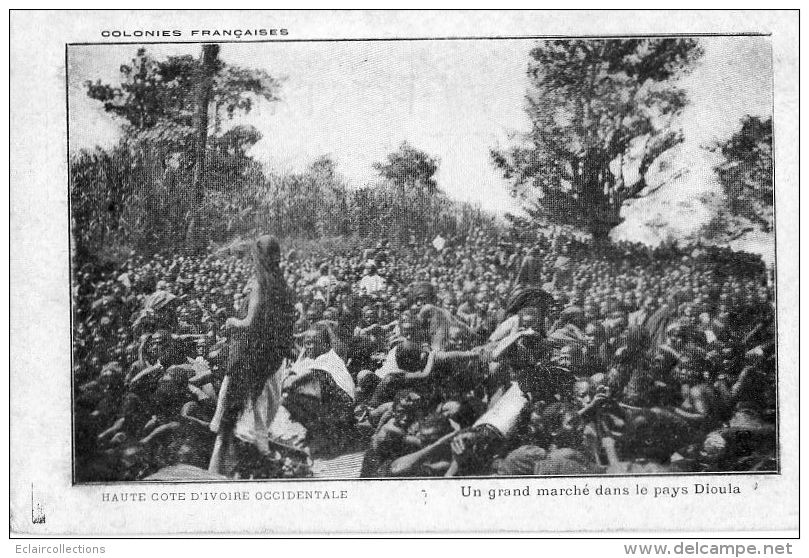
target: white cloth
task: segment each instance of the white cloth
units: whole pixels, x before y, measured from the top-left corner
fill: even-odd
[[[445,246],[446,242],[446,241],[441,235],[437,235],[432,242],[433,247],[438,251],[442,251]]]
[[[528,403],[526,396],[517,383],[513,382],[510,387],[473,425],[476,426],[483,424],[487,424],[495,428],[505,436],[508,436],[515,427],[523,409]]]
[[[519,331],[519,315],[515,315],[508,318],[501,323],[489,337],[489,342],[497,342]]]
[[[305,440],[307,433],[306,427],[293,420],[289,412],[285,406],[281,405],[269,427],[269,435],[272,440],[276,442],[287,446],[298,447]]]
[[[640,309],[629,314],[628,317],[628,327],[639,327],[643,326],[649,316],[650,316],[650,312],[644,309]]]
[[[497,343],[492,351],[492,357],[493,361],[499,361],[500,357],[513,345],[521,338],[526,335],[535,335],[535,332],[531,329],[527,330],[518,330],[509,334]]]
[[[355,397],[355,384],[342,358],[333,350],[333,349],[313,359],[306,357],[299,359],[289,370],[283,382],[286,385],[295,379],[295,377],[300,377],[314,370],[320,370],[329,374],[333,379],[336,385],[351,397],[352,401]]]
[[[385,289],[385,281],[380,275],[366,275],[359,281],[359,290],[368,294],[374,294]]]
[[[396,357],[396,353],[397,347],[393,347],[388,353],[381,367],[374,372],[380,379],[382,379],[389,375],[400,371],[397,364]]]
[[[244,441],[255,445],[261,453],[265,455],[269,453],[269,428],[280,406],[280,373],[276,373],[268,379],[267,383],[258,398],[254,401],[248,398],[242,412],[237,420],[234,430],[234,435]]]
[[[315,286],[320,289],[329,291],[336,282],[333,276],[327,275],[322,276],[316,281]]]
[[[234,435],[245,441],[254,445],[264,454],[269,453],[268,430],[270,425],[278,411],[281,399],[281,380],[286,366],[285,362],[275,373],[269,377],[261,393],[255,401],[248,397],[234,427]],[[218,433],[225,410],[225,399],[224,394],[228,391],[231,380],[231,376],[225,376],[220,391],[215,412],[209,427],[212,432]]]

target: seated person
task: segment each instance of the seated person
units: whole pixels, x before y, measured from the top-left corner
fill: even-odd
[[[450,442],[456,433],[447,417],[437,413],[432,413],[417,422],[412,428],[413,434],[405,438],[405,446],[409,444],[411,448],[415,450],[394,459],[388,464],[383,464],[381,470],[384,476],[400,477],[405,476],[439,476],[444,475],[451,465],[452,455],[450,448]]]
[[[546,334],[544,324],[550,301],[550,296],[540,288],[530,287],[516,287],[512,293],[507,305],[506,312],[507,317],[495,330],[489,338],[489,342],[497,342],[522,329],[532,329],[544,338]]]
[[[492,401],[508,389],[512,380],[516,378],[534,378],[536,366],[549,349],[542,332],[540,309],[535,306],[527,306],[522,308],[513,316],[504,322],[492,335],[490,339],[491,357],[492,361],[488,366],[487,390]],[[530,390],[531,386],[527,385],[523,389]],[[510,321],[512,324],[504,328]],[[536,383],[532,381],[527,384]]]
[[[323,433],[350,428],[353,421],[355,386],[345,364],[332,347],[326,325],[319,324],[307,331],[304,341],[304,349],[299,358],[287,373],[282,383],[283,403],[294,420],[300,423],[311,432]]]
[[[196,346],[192,346],[185,340],[178,339],[167,330],[159,330],[153,333],[143,336],[138,353],[138,360],[132,364],[124,381],[130,386],[144,380],[143,374],[150,377],[159,374],[154,367],[159,367],[161,371],[171,366],[186,363],[189,357],[196,356]]]
[[[483,394],[488,368],[489,352],[486,347],[470,347],[471,339],[465,329],[454,327],[450,327],[446,351],[435,352],[432,387],[441,400],[458,399],[474,391]]]
[[[707,471],[760,471],[777,470],[777,439],[775,425],[765,423],[752,415],[745,422],[735,421],[729,425],[709,433],[704,440],[698,460],[701,469]],[[746,410],[754,411],[743,406],[736,413],[735,419]]]
[[[682,436],[684,442],[692,441],[708,432],[721,421],[718,415],[720,408],[720,400],[712,383],[706,380],[704,372],[688,363],[680,362],[672,372],[672,385],[679,385],[681,398],[679,404],[675,406],[658,405],[651,408],[657,421],[661,426],[668,424]]]
[[[633,374],[630,382],[624,390],[624,401],[620,405],[626,420],[625,435],[615,440],[616,449],[619,453],[636,457],[634,462],[637,467],[644,461],[650,462],[654,467],[667,467],[672,456],[684,448],[703,439],[718,423],[718,399],[712,386],[705,381],[704,374],[681,361],[673,369],[666,383],[679,389],[671,393],[657,389],[653,378],[649,373]]]
[[[115,421],[110,427],[98,434],[97,438],[99,445],[116,444],[122,440],[138,438],[145,427],[154,417],[153,411],[148,393],[142,393],[142,397],[135,393],[130,392],[124,396]]]
[[[380,323],[378,312],[374,306],[367,304],[362,309],[360,321],[355,327],[354,332],[354,336],[368,336],[375,339],[382,334],[393,330],[395,323],[390,323],[384,324]]]
[[[729,417],[722,426],[708,435],[704,443],[702,465],[708,470],[774,470],[776,462],[775,460],[777,440],[775,424],[765,419],[763,411],[767,406],[767,368],[763,353],[757,347],[746,354],[747,364],[735,379],[729,374],[722,374],[713,385],[722,398]]]
[[[393,459],[407,453],[416,447],[417,441],[409,434],[411,428],[422,415],[422,398],[415,392],[407,388],[397,391],[392,401],[371,410],[367,418],[375,431],[371,438],[368,449],[365,454],[362,469],[361,478],[385,476],[388,471],[387,467]]]
[[[413,323],[420,335],[424,336],[433,350],[445,350],[448,339],[450,328],[455,327],[465,329],[471,337],[476,337],[474,331],[460,319],[454,316],[447,310],[436,305],[434,287],[428,282],[420,281],[411,285],[411,300],[410,312],[413,317]]]
[[[405,341],[392,350],[395,360],[391,362],[387,361],[377,373],[381,378],[368,404],[372,409],[390,400],[398,388],[399,389],[406,387],[416,387],[429,377],[433,369],[436,354],[423,352],[421,347],[410,341]]]
[[[558,339],[563,343],[579,342],[583,343],[585,340],[585,335],[586,321],[584,312],[580,307],[574,306],[569,306],[563,309],[557,322],[550,328],[549,338]]]
[[[510,452],[503,458],[495,461],[494,467],[497,475],[539,475],[544,476],[578,474],[602,474],[605,468],[598,464],[597,457],[585,442],[583,420],[594,410],[591,406],[577,411],[571,404],[556,402],[547,405],[541,402],[534,405],[530,415],[528,427],[528,444],[523,444]]]
[[[505,446],[507,439],[516,431],[529,400],[516,382],[512,383],[508,390],[481,416],[476,420],[472,428],[458,434],[451,442],[453,456],[452,463],[444,476],[490,474],[492,463],[495,457]]]
[[[404,341],[409,341],[414,342],[420,345],[429,345],[427,333],[416,327],[416,324],[412,314],[409,310],[401,313],[400,317],[395,323],[395,327],[389,336],[387,345],[392,349]],[[391,359],[391,352],[388,352],[388,359]]]
[[[370,305],[366,305],[362,310],[361,320],[355,327],[348,345],[347,359],[350,363],[350,372],[355,376],[361,369],[372,369],[378,366],[377,356],[384,348],[386,334],[393,329],[393,325],[381,326],[378,322],[376,309]]]
[[[145,298],[143,307],[136,316],[132,325],[132,330],[137,335],[154,332],[161,329],[169,330],[170,332],[178,330],[178,323],[177,308],[180,302],[180,298],[170,292],[163,290],[158,290]]]
[[[456,398],[447,398],[437,405],[436,412],[445,416],[453,423],[461,428],[469,428],[486,412],[486,405],[484,401],[476,395],[469,393]]]

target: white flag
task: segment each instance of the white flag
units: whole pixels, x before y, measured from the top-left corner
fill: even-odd
[[[439,233],[432,242],[433,247],[437,250],[439,251],[443,250],[444,247],[446,243],[446,241]]]

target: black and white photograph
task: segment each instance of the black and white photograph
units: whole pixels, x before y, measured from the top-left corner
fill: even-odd
[[[655,38],[421,41],[362,43],[93,45],[68,47],[73,313],[74,466],[76,482],[196,479],[356,478],[743,472],[778,471],[771,52],[765,36]]]
[[[98,12],[18,13],[12,30],[11,315],[10,427],[13,531],[47,534],[534,533],[797,529],[799,351],[798,336],[798,171],[796,14],[735,12],[185,11]],[[34,30],[53,34],[39,54],[30,48]]]

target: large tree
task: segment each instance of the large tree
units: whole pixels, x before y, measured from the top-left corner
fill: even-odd
[[[673,121],[687,103],[686,93],[676,83],[677,78],[688,72],[702,52],[698,41],[690,39],[610,39],[606,40],[565,40],[543,41],[531,50],[528,71],[530,85],[526,98],[526,110],[531,122],[531,131],[519,137],[513,147],[492,150],[493,162],[512,183],[511,194],[523,199],[530,214],[587,230],[597,237],[605,237],[620,221],[620,209],[625,200],[637,196],[645,187],[645,175],[652,163],[660,154],[682,141],[682,135],[673,126]]]
[[[417,148],[404,141],[400,145],[396,151],[389,154],[384,162],[376,162],[373,167],[379,172],[380,176],[395,186],[399,192],[400,206],[398,210],[401,236],[403,237],[418,224],[414,220],[419,220],[429,223],[429,219],[424,217],[430,212],[432,198],[438,189],[434,176],[439,167],[440,160],[424,151]],[[418,207],[415,215],[408,209],[407,198],[410,193],[417,199]],[[423,229],[421,232],[428,234],[431,232]]]
[[[186,235],[186,248],[192,251],[200,249],[204,244],[204,237],[200,232],[198,224],[201,218],[201,209],[204,201],[209,117],[209,104],[211,99],[213,86],[213,78],[219,64],[219,44],[205,44],[202,48],[202,53],[196,73],[195,85],[196,89],[195,128],[193,184],[193,205]]]
[[[192,55],[172,56],[162,59],[153,58],[144,48],[138,49],[134,58],[120,67],[120,83],[115,84],[87,81],[85,85],[88,96],[101,102],[106,111],[121,118],[123,126],[123,141],[134,150],[145,150],[159,158],[163,174],[157,181],[180,189],[186,196],[181,205],[186,211],[184,217],[189,223],[186,238],[187,247],[194,249],[204,245],[205,233],[200,224],[204,222],[207,214],[221,212],[228,203],[226,197],[216,194],[232,191],[247,180],[254,181],[259,173],[258,166],[246,153],[262,136],[250,125],[227,126],[227,122],[252,110],[258,101],[274,102],[278,100],[280,81],[262,70],[245,68],[228,64],[218,57],[219,45],[203,45],[202,54],[197,60]],[[213,194],[213,200],[206,200],[206,191]]]
[[[773,171],[772,148],[772,119],[747,116],[742,120],[740,129],[724,143],[716,146],[716,150],[724,156],[725,161],[715,169],[727,197],[727,207],[731,215],[745,218],[759,225],[764,231],[771,231],[773,224]]]
[[[103,103],[105,111],[122,118],[129,134],[143,134],[150,138],[171,140],[181,138],[193,140],[195,111],[197,105],[199,77],[206,58],[197,59],[191,55],[171,56],[164,59],[156,59],[144,48],[139,48],[134,58],[120,67],[120,84],[104,84],[100,80],[84,82],[88,96]],[[224,123],[235,116],[249,113],[260,99],[270,102],[278,101],[281,81],[262,70],[231,65],[220,59],[209,49],[209,62],[212,81],[209,99],[213,121],[210,133],[214,137],[223,133]]]

